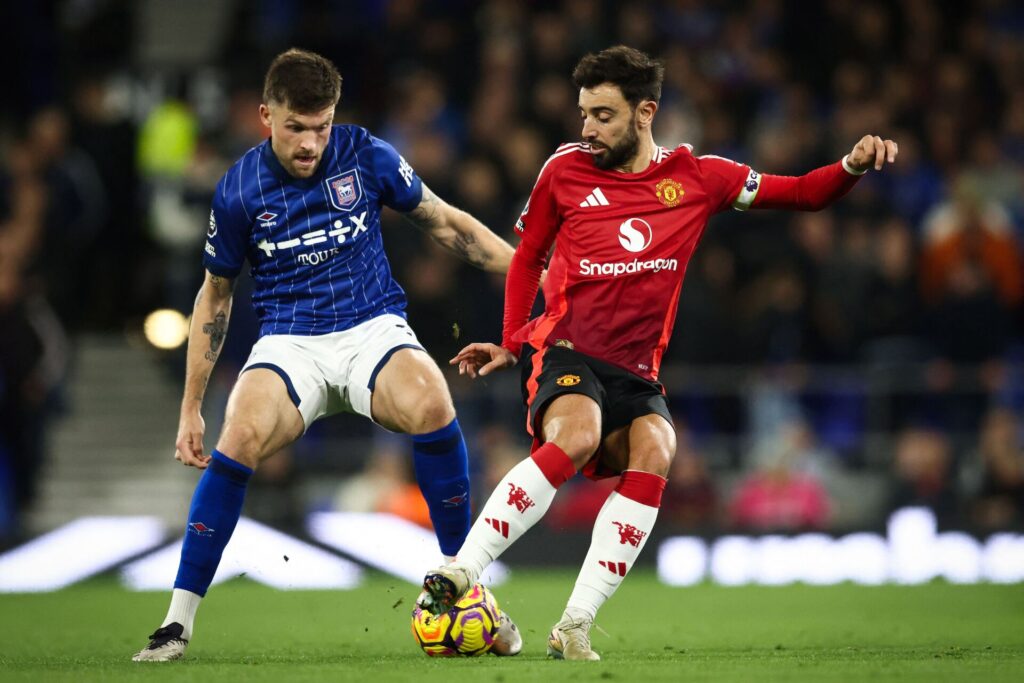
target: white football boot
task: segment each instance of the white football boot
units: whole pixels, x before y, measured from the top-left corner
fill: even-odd
[[[592,650],[589,633],[593,623],[592,619],[582,618],[574,619],[564,615],[561,620],[553,627],[548,639],[547,655],[557,659],[584,661],[600,661],[600,656]]]
[[[149,636],[150,642],[145,648],[133,656],[132,661],[140,662],[149,661],[154,662],[171,661],[183,658],[189,640],[182,638],[184,629],[181,623],[174,622],[159,629]]]

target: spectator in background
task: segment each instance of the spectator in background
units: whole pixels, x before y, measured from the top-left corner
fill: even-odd
[[[907,220],[912,225],[918,225],[928,211],[942,201],[945,191],[944,178],[924,154],[917,136],[909,131],[902,131],[900,135],[901,143],[901,164],[899,169],[894,172],[891,183],[885,183],[882,188],[887,203],[895,213]]]
[[[344,480],[334,496],[334,507],[339,510],[351,512],[380,512],[393,514],[428,529],[432,529],[428,508],[410,472],[408,453],[404,452],[404,444],[393,438],[385,438],[378,443],[370,454],[362,471]]]
[[[90,255],[98,248],[97,237],[106,220],[109,199],[92,158],[73,145],[68,117],[61,108],[49,107],[39,111],[30,119],[25,151],[30,155],[45,189],[46,201],[42,231],[34,268],[43,278],[48,298],[64,324],[73,330],[77,330],[89,322],[82,317],[88,309],[91,268]]]
[[[993,131],[989,130],[980,130],[972,139],[969,145],[969,162],[960,174],[960,181],[981,206],[993,205],[1005,207],[1011,215],[1019,218],[1024,217],[1024,173],[1006,157]]]
[[[140,218],[141,207],[136,170],[136,127],[128,113],[128,103],[118,97],[109,80],[98,74],[89,74],[72,86],[70,116],[72,136],[76,146],[94,165],[103,189],[105,209],[89,251],[76,256],[88,269],[85,280],[75,285],[85,289],[78,299],[86,307],[80,314],[91,329],[113,329],[127,318],[151,310],[146,300],[154,292],[140,281],[157,271],[156,259]]]
[[[920,344],[917,340],[921,330],[922,304],[915,275],[916,254],[911,230],[903,220],[893,217],[881,225],[871,243],[873,267],[869,277],[865,297],[869,310],[865,316],[863,358],[870,362],[892,359],[906,362],[921,359]]]
[[[1003,377],[1002,363],[1014,334],[1015,317],[1024,299],[1024,261],[1006,209],[998,202],[984,200],[968,180],[962,177],[957,181],[952,199],[934,210],[926,221],[925,243],[921,263],[921,284],[926,306],[926,335],[935,355],[929,376],[930,385],[941,408],[946,427],[953,432],[974,433],[986,407],[988,394],[998,389]],[[957,371],[957,365],[966,366],[967,374]]]
[[[45,430],[52,415],[66,370],[68,349],[63,327],[44,296],[47,282],[35,268],[45,241],[45,221],[50,198],[49,187],[37,163],[41,160],[32,153],[31,137],[14,140],[4,152],[0,166],[0,547],[18,539],[22,532],[22,517],[35,498],[39,473],[45,456]]]
[[[1021,426],[1016,415],[1007,408],[995,408],[987,414],[983,423],[973,465],[979,469],[979,479],[970,507],[970,519],[983,531],[1019,528],[1024,524],[1024,450],[1021,446]]]
[[[756,470],[740,482],[729,505],[729,522],[735,527],[750,531],[795,531],[826,528],[830,517],[831,507],[828,493],[820,478],[826,466],[813,443],[813,437],[806,425],[800,420],[794,420],[779,426],[776,432],[755,445]]]
[[[921,264],[921,289],[927,303],[934,306],[940,304],[958,285],[955,281],[962,276],[965,267],[976,271],[987,287],[995,294],[1000,305],[1007,309],[1018,306],[1024,297],[1024,269],[1021,258],[1020,244],[1015,236],[1009,213],[1004,205],[981,194],[970,178],[961,176],[954,185],[953,193],[949,200],[935,207],[925,218],[923,231],[924,247]]]
[[[955,519],[958,509],[958,501],[951,481],[952,449],[949,437],[935,430],[924,427],[911,427],[902,431],[895,442],[894,467],[894,487],[890,497],[889,511],[893,511],[904,507],[915,506],[927,507],[935,513],[940,525],[948,524]]]

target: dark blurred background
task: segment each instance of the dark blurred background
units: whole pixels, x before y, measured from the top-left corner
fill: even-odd
[[[156,347],[159,308],[189,314],[202,275],[201,252],[212,187],[236,157],[268,135],[257,119],[263,73],[274,54],[296,45],[333,59],[345,79],[337,120],[361,124],[392,143],[436,192],[514,242],[513,224],[544,161],[559,143],[580,138],[571,68],[584,53],[624,42],[665,60],[666,83],[654,130],[658,144],[727,156],[767,173],[798,174],[840,158],[866,132],[898,140],[898,164],[865,178],[839,205],[820,213],[734,212],[715,217],[689,269],[663,373],[681,439],[659,527],[691,533],[880,529],[889,511],[912,503],[933,508],[941,526],[982,534],[1024,527],[1024,457],[1021,450],[1024,181],[1024,6],[1009,0],[856,2],[852,0],[713,2],[510,1],[65,0],[2,4],[0,18],[0,408],[0,542],[7,544],[88,513],[154,513],[179,525],[196,475],[171,461],[185,349]],[[387,510],[423,522],[427,514],[409,474],[410,445],[360,419],[344,416],[323,421],[260,471],[246,514],[293,527],[312,509]],[[392,213],[384,235],[396,275],[410,297],[409,318],[429,351],[442,366],[466,342],[500,337],[503,282],[452,259]],[[477,506],[509,466],[527,454],[516,372],[480,383],[450,376],[473,462]],[[255,336],[246,280],[238,284],[228,343],[208,394],[207,449],[216,439],[224,399]],[[576,480],[560,496],[544,523],[548,529],[588,530],[609,486]]]

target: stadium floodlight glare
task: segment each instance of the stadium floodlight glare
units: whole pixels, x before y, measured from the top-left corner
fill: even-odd
[[[171,350],[179,347],[187,340],[189,328],[189,320],[180,312],[173,309],[159,309],[150,313],[145,319],[143,325],[144,336],[149,343],[158,349]]]
[[[242,576],[278,589],[353,589],[361,582],[362,571],[358,565],[312,545],[247,518],[243,517],[239,521],[213,580],[214,584]],[[173,585],[183,542],[179,541],[122,568],[122,580],[132,590],[170,590]]]
[[[60,589],[108,569],[159,544],[164,539],[164,526],[156,517],[84,517],[37,538],[0,556],[0,592],[40,592]]]
[[[307,520],[307,530],[314,539],[374,567],[414,584],[420,584],[425,573],[444,562],[433,533],[398,516],[384,513],[319,512],[310,515]],[[485,569],[479,581],[487,585],[499,585],[505,581],[509,572],[503,563],[494,561]]]

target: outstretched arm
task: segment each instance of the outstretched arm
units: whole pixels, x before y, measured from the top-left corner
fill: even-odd
[[[210,459],[205,453],[203,446],[204,422],[200,412],[207,385],[215,363],[221,351],[226,334],[232,305],[233,280],[207,272],[204,281],[196,297],[189,334],[186,366],[185,389],[181,407],[175,457],[184,464],[205,469]]]
[[[802,176],[791,176],[765,175],[747,180],[736,202],[737,208],[782,209],[816,211],[826,207],[846,194],[869,169],[881,170],[885,163],[894,163],[898,153],[897,143],[877,136],[865,135],[841,161],[814,170]]]
[[[474,266],[488,271],[503,273],[507,272],[514,252],[513,247],[469,214],[452,206],[440,198],[423,183],[421,201],[417,207],[404,215],[410,221],[439,244]]]

